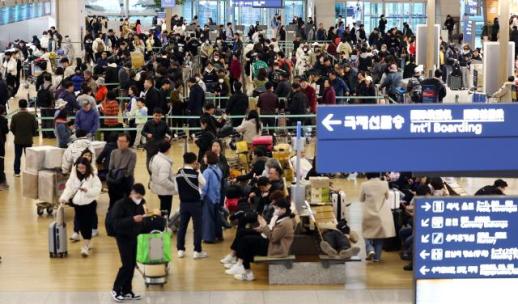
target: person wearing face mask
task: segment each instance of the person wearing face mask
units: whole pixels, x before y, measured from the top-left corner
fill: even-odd
[[[295,225],[294,216],[290,208],[290,202],[284,197],[273,202],[274,214],[269,223],[261,216],[256,217],[259,225],[255,230],[261,234],[252,234],[243,236],[237,245],[236,255],[238,259],[236,264],[233,265],[226,273],[234,276],[235,279],[243,281],[253,281],[255,277],[250,265],[254,260],[254,256],[285,257],[289,255],[291,246],[293,242]]]
[[[213,92],[217,84],[218,79],[216,71],[212,62],[209,62],[206,68],[204,69],[203,74],[203,80],[205,83],[209,92]],[[218,59],[219,61],[219,57],[214,56],[214,60]]]
[[[472,87],[471,82],[471,71],[470,73],[471,68],[472,52],[470,47],[468,44],[464,44],[463,48],[460,53],[459,56],[459,64],[461,69],[462,77],[462,81],[464,88],[465,89],[469,89]]]
[[[102,184],[98,177],[94,174],[91,163],[87,158],[80,158],[75,166],[76,174],[71,175],[66,184],[64,191],[59,200],[61,204],[71,202],[75,210],[78,229],[84,240],[84,244],[81,249],[81,255],[84,257],[89,257],[91,246],[90,241],[92,237],[92,229],[93,231],[96,215],[96,202],[101,192]]]
[[[110,224],[114,231],[122,265],[119,270],[114,283],[112,291],[112,298],[117,302],[121,302],[125,300],[137,300],[142,297],[133,293],[132,286],[132,281],[136,265],[137,241],[137,236],[141,233],[145,210],[145,202],[144,198],[145,194],[145,188],[142,184],[138,183],[132,186],[129,196],[122,199],[115,203],[111,210],[110,215],[106,217],[109,218]]]

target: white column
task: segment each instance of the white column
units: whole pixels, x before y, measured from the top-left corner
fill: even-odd
[[[85,0],[57,0],[57,28],[62,35],[64,36],[68,35],[71,39],[73,43],[75,50],[76,54],[80,54],[81,50],[81,44],[85,27],[85,19],[86,15],[85,8]]]
[[[509,54],[509,50],[508,46],[509,42],[509,22],[508,22],[510,15],[510,1],[505,0],[505,1],[499,0],[499,17],[500,29],[499,33],[500,57],[501,59],[508,58]],[[499,84],[502,85],[506,82],[509,76],[513,74],[512,71],[510,72],[509,68],[505,63],[500,66],[499,80]]]
[[[315,16],[317,24],[319,23],[323,23],[325,29],[335,25],[335,18],[336,20],[335,11],[335,0],[319,0],[315,1]]]
[[[436,0],[428,0],[427,3],[427,35],[428,39],[435,36],[435,8]],[[427,77],[432,77],[434,70],[434,52],[428,50],[426,57],[426,63],[424,69],[425,73]]]

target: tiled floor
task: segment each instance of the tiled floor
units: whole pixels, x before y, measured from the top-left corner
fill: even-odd
[[[412,303],[412,290],[403,289],[373,290],[335,290],[331,291],[321,290],[274,291],[196,292],[147,292],[140,303],[159,304],[281,304],[345,304],[349,303],[360,304],[389,304]],[[36,304],[99,304],[112,303],[109,293],[89,292],[62,292],[34,293],[28,292],[20,293],[0,292],[0,304],[23,304],[27,303]]]

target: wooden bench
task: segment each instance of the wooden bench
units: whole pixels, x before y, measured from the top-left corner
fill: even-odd
[[[274,257],[262,256],[258,256],[254,258],[254,263],[260,264],[275,265],[282,265],[286,267],[286,269],[291,269],[293,266],[293,264],[296,259],[295,255],[290,255],[286,257]]]

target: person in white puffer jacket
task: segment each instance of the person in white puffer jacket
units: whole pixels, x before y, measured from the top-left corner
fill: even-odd
[[[75,174],[72,173],[66,184],[64,191],[59,200],[63,204],[71,202],[75,210],[75,220],[77,224],[84,241],[84,244],[81,249],[81,256],[88,257],[91,246],[92,231],[96,215],[96,201],[101,193],[102,185],[100,180],[93,171],[92,166],[89,160],[85,158],[82,158],[77,161],[75,168]]]
[[[89,149],[92,152],[94,163],[96,159],[95,153],[95,149],[92,145],[92,141],[87,136],[86,131],[82,130],[77,130],[76,135],[77,139],[72,142],[65,151],[63,155],[62,162],[62,173],[66,174],[70,173],[71,169],[76,161],[81,155],[85,149]]]
[[[170,143],[164,141],[159,146],[159,153],[152,157],[149,164],[149,169],[151,173],[150,186],[151,191],[160,197],[160,211],[167,211],[167,215],[169,216],[171,212],[173,195],[176,194],[177,190],[174,173],[173,172],[173,161],[167,154],[171,147]]]

